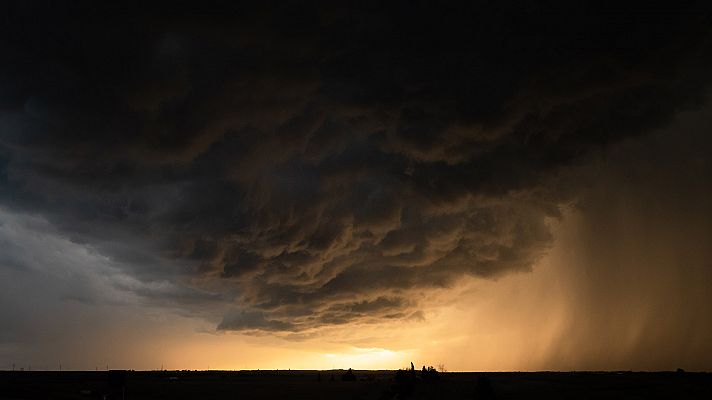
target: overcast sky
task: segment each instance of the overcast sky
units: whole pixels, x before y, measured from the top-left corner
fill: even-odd
[[[712,15],[703,2],[681,2],[673,8],[473,2],[461,7],[422,2],[364,3],[351,7],[296,1],[254,7],[230,3],[212,7],[173,4],[169,7],[21,2],[5,5],[0,30],[0,366],[44,369],[145,368],[398,368],[410,362],[447,365],[455,370],[618,369],[712,369],[712,105],[709,100],[712,63]]]

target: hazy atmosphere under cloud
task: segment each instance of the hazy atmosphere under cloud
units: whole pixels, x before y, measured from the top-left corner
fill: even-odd
[[[675,7],[481,2],[455,6],[424,2],[358,2],[344,9],[334,3],[284,2],[251,6],[235,2],[212,8],[174,4],[164,7],[26,1],[3,5],[0,27],[0,367],[95,369],[107,366],[126,368],[398,368],[412,360],[462,370],[609,369],[712,369],[712,130],[712,15],[703,2],[675,2]]]

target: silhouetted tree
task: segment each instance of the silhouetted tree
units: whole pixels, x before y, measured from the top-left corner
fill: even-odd
[[[425,382],[430,382],[435,381],[439,379],[439,374],[437,370],[431,366],[427,367],[427,369],[424,365],[421,374],[421,379]]]

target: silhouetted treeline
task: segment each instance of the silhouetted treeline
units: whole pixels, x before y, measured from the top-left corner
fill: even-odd
[[[432,366],[423,366],[420,372],[416,371],[412,361],[410,369],[401,369],[396,372],[394,379],[395,384],[391,387],[389,391],[384,394],[383,398],[393,398],[402,399],[410,397],[414,392],[418,384],[430,384],[439,380],[441,374]]]

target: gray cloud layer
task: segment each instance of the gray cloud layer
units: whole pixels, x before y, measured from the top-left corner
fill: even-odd
[[[87,243],[129,275],[146,284],[167,281],[180,286],[146,296],[193,310],[228,309],[218,327],[227,330],[301,331],[328,325],[420,317],[417,292],[449,286],[465,275],[489,277],[527,269],[548,250],[552,240],[544,218],[558,216],[558,205],[576,198],[576,185],[562,185],[559,175],[611,144],[664,125],[679,111],[701,105],[709,82],[710,52],[709,12],[693,5],[678,9],[600,9],[595,7],[483,6],[432,10],[423,5],[362,7],[356,11],[296,3],[269,9],[235,6],[219,11],[175,8],[169,15],[158,9],[126,10],[20,4],[8,7],[1,48],[7,59],[0,68],[0,204],[14,211],[40,214],[76,243]]]

